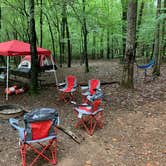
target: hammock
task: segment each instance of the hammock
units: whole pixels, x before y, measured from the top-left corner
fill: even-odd
[[[152,67],[153,67],[154,63],[155,65],[155,60],[153,59],[149,61],[151,62],[147,63],[149,64],[139,65],[136,63],[137,64],[137,68],[144,69],[148,69]]]
[[[138,69],[143,69],[144,71],[144,78],[146,78],[147,74],[147,69],[149,69],[153,67],[155,63],[155,60],[153,59],[151,60],[150,61],[148,64],[138,65],[136,62],[137,68],[137,76],[138,74]]]

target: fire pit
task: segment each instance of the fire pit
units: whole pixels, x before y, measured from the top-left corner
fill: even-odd
[[[22,115],[23,115],[24,111],[22,107],[18,105],[0,105],[0,118],[3,119],[8,119],[12,117],[18,117]]]

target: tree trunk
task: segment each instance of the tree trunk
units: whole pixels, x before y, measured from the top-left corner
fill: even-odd
[[[1,2],[0,5],[0,30],[2,27],[2,11]]]
[[[42,5],[42,0],[40,0],[40,47],[42,47],[42,45],[43,41],[42,43],[43,39],[42,40],[43,37],[43,13],[42,9],[43,3]]]
[[[144,8],[144,0],[142,0],[139,12],[138,20],[137,27],[137,35],[139,33],[139,29],[142,21],[142,17]],[[138,43],[136,39],[136,44],[135,48],[136,46],[135,51],[137,51],[137,47]],[[143,47],[142,45],[141,47]],[[136,52],[135,54],[137,54]],[[140,50],[140,52],[141,52],[141,51]]]
[[[127,21],[128,25],[127,26],[127,37],[126,44],[125,59],[123,68],[122,85],[123,86],[127,88],[134,88],[133,78],[134,72],[134,67],[135,53],[134,55],[135,49],[136,32],[136,28],[137,10],[137,0],[129,0],[127,15]]]
[[[104,56],[104,49],[103,46],[104,48],[103,43],[103,33],[104,35],[103,31],[104,30],[102,30],[100,38],[100,57],[98,57],[102,59]]]
[[[107,59],[110,59],[110,30],[111,29],[107,28]]]
[[[37,93],[38,87],[38,59],[37,55],[36,40],[35,22],[34,15],[34,11],[35,9],[34,4],[34,0],[29,0],[30,14],[29,13],[30,19],[30,23],[29,27],[30,31],[30,42],[31,58],[31,92],[33,93]]]
[[[162,37],[161,42],[162,40],[161,44],[162,43],[161,50],[160,54],[161,52],[161,56],[165,55],[166,42],[165,38],[165,34],[166,32],[165,28],[166,24],[165,26],[166,17],[164,20],[163,18],[162,25]],[[165,9],[163,12],[165,15],[166,13],[166,0],[164,0],[163,8]]]
[[[69,25],[68,27],[67,15],[66,18],[66,34],[67,40],[68,54],[68,65],[66,66],[71,67],[71,57],[72,59],[71,54],[71,49],[70,38]]]
[[[80,32],[81,39],[80,46],[80,59],[81,59],[80,63],[81,65],[85,63],[85,59],[83,51],[84,50],[84,46],[83,42],[84,44],[83,33],[83,26],[81,26],[81,31],[80,29],[81,34]]]
[[[126,31],[127,27],[126,25],[127,19],[127,8],[128,0],[121,0],[122,8],[122,34],[123,38],[122,36],[123,48],[123,56],[122,61],[123,61],[125,56],[126,42],[126,33],[127,29]]]
[[[51,25],[49,19],[48,15],[45,13],[44,13],[46,17],[48,24],[51,37],[52,45],[53,55],[54,59],[56,54],[55,51],[55,46],[54,35],[53,34]]]
[[[92,54],[92,59],[95,59],[96,57],[96,33],[97,32],[93,31],[93,41]]]
[[[64,61],[65,51],[65,30],[66,18],[65,17],[66,13],[65,15],[66,11],[66,2],[64,2],[62,8],[62,12],[61,16],[62,14],[61,28],[61,49],[60,62],[60,66],[61,68]]]
[[[157,20],[156,30],[155,32],[155,36],[154,51],[155,63],[153,73],[154,75],[159,76],[160,74],[160,54],[159,52],[160,48],[159,50],[160,42],[160,22]],[[156,19],[157,19],[160,17],[161,1],[162,0],[158,0],[157,3],[157,12],[156,17],[157,15]]]
[[[87,39],[88,33],[86,24],[86,20],[85,9],[86,0],[82,0],[83,10],[83,23],[82,27],[83,31],[83,43],[84,49],[83,47],[83,52],[85,60],[85,72],[89,72],[88,56],[87,49]]]
[[[115,58],[114,57],[114,45],[113,32],[112,34],[111,47],[111,59]]]

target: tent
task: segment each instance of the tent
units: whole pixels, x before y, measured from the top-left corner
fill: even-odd
[[[0,43],[0,55],[3,56],[14,56],[29,55],[31,54],[30,49],[30,45],[31,44],[20,41],[16,40],[13,40],[9,41]],[[37,48],[37,51],[38,55],[44,55],[49,56],[51,55],[51,51],[47,50],[43,48]]]
[[[10,40],[12,41],[2,42],[0,44],[0,56],[6,56],[7,58],[7,73],[6,84],[6,88],[8,88],[9,72],[9,56],[17,56],[30,55],[31,53],[30,48],[30,44],[28,43],[22,42],[24,41],[14,40]],[[46,49],[37,47],[37,51],[38,55],[43,55],[51,57],[52,62],[54,65],[53,61],[53,58],[51,56],[51,51],[50,51]],[[58,83],[57,80],[56,72],[54,69],[55,80],[56,78],[56,84]],[[6,94],[6,99],[8,99],[8,94]]]
[[[42,55],[38,55],[39,66],[41,67],[48,66],[52,66],[51,56]],[[22,65],[23,64],[28,63],[27,67],[28,65],[28,68],[31,68],[31,55],[25,55],[22,59],[18,67],[19,69]],[[56,63],[55,60],[53,61],[55,66]]]

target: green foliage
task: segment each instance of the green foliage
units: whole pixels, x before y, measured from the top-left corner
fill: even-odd
[[[107,45],[107,28],[110,32],[110,43],[111,49],[116,50],[122,50],[122,24],[124,24],[122,21],[122,5],[127,5],[127,0],[97,0],[99,1],[93,0],[90,1],[86,0],[86,16],[88,35],[88,54],[91,54],[93,47],[93,34],[95,31],[96,41],[96,50],[97,54],[100,54],[100,50],[104,48],[104,54],[106,53]],[[62,7],[65,2],[67,6],[67,14],[70,33],[70,36],[72,47],[73,58],[79,58],[82,51],[82,37],[81,30],[83,14],[82,11],[82,0],[45,0],[42,7],[43,15],[43,47],[52,50],[52,43],[48,23],[46,16],[48,17],[54,36],[56,53],[59,55],[59,37],[60,25],[62,17]],[[1,0],[2,15],[1,22],[2,20],[1,36],[0,41],[4,41],[15,38],[26,41],[29,41],[28,34],[28,18],[29,7],[27,1],[15,0]],[[146,45],[150,45],[153,43],[155,26],[156,22],[156,4],[151,0],[145,0],[145,7],[142,19],[142,23],[139,30],[138,37],[138,44],[143,43]],[[40,9],[39,0],[35,7],[36,30],[38,45],[40,42],[40,16],[39,18],[41,7]],[[162,14],[159,19],[159,21],[163,20],[166,16]],[[101,45],[101,34],[103,38],[103,42]],[[139,4],[140,6],[141,0],[139,0]],[[67,39],[65,39],[66,44]]]

